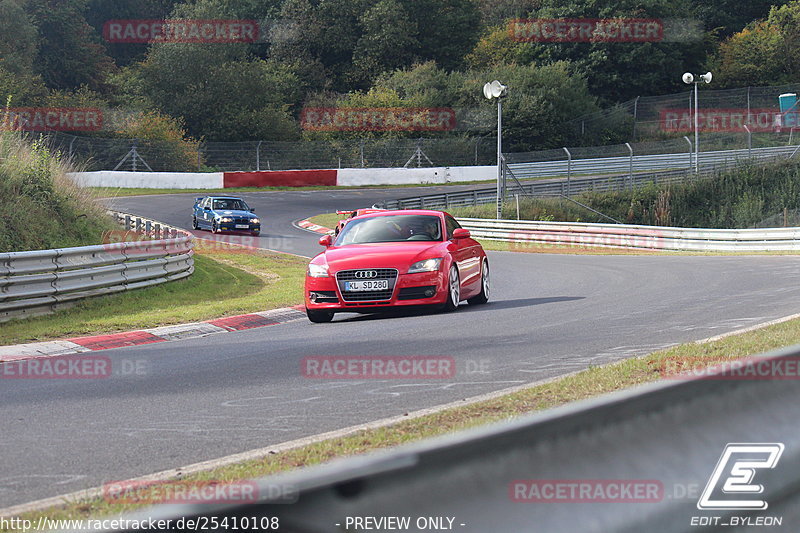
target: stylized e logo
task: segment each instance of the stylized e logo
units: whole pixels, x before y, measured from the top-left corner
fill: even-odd
[[[771,469],[776,466],[784,450],[784,443],[729,443],[725,448],[697,504],[698,509],[723,509],[738,510],[767,509],[768,504],[765,500],[723,499],[712,499],[712,495],[717,488],[723,475],[727,475],[721,489],[723,494],[755,495],[764,493],[763,485],[752,483],[756,469]]]

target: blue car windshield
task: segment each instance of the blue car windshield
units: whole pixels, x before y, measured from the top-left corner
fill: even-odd
[[[346,224],[340,233],[336,241],[337,246],[352,244],[390,242],[411,241],[438,241],[442,240],[441,226],[439,217],[431,215],[385,215],[359,219],[353,219]]]
[[[248,206],[243,200],[237,199],[219,199],[213,201],[212,209],[217,210],[240,210],[245,211],[249,210]]]

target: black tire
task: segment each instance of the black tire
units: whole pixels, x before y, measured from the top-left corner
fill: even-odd
[[[311,310],[307,308],[306,310],[307,316],[310,321],[314,323],[327,323],[332,321],[335,312],[325,311]]]
[[[460,301],[460,278],[457,267],[453,264],[450,268],[447,281],[447,299],[442,309],[446,312],[454,311],[457,308]]]
[[[211,232],[215,234],[218,233],[218,230],[216,221],[212,221],[211,228]]]
[[[477,295],[467,300],[470,305],[478,305],[487,303],[489,298],[489,284],[490,280],[488,262],[485,258],[482,263],[481,280],[481,292]]]
[[[197,220],[195,216],[193,216],[192,219],[192,228],[193,230],[197,230],[198,228]]]

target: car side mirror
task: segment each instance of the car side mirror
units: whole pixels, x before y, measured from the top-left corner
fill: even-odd
[[[257,212],[256,211],[255,208],[250,208],[249,211],[253,213]]]
[[[319,244],[323,246],[328,247],[332,246],[333,241],[333,237],[330,235],[325,235],[319,239]]]
[[[207,206],[206,206],[202,209],[206,211],[211,211],[211,209]]]
[[[471,234],[470,234],[469,230],[462,228],[456,228],[453,233],[453,239],[456,240],[470,238]]]

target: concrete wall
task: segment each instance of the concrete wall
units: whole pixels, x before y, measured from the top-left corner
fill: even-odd
[[[213,173],[149,172],[113,171],[97,171],[70,174],[71,178],[75,180],[80,186],[99,187],[142,188],[167,189],[223,189],[223,173],[219,172]]]
[[[361,168],[322,170],[266,171],[254,172],[196,173],[161,172],[100,171],[70,174],[80,186],[104,187],[174,189],[220,189],[230,187],[250,187],[328,185],[347,186],[437,184],[496,179],[496,166],[466,166],[462,167],[390,168]]]
[[[414,168],[360,168],[338,169],[337,186],[388,185],[441,184],[453,182],[475,181],[479,180],[492,179],[496,178],[496,167],[490,166],[469,166],[465,167],[436,167]]]

